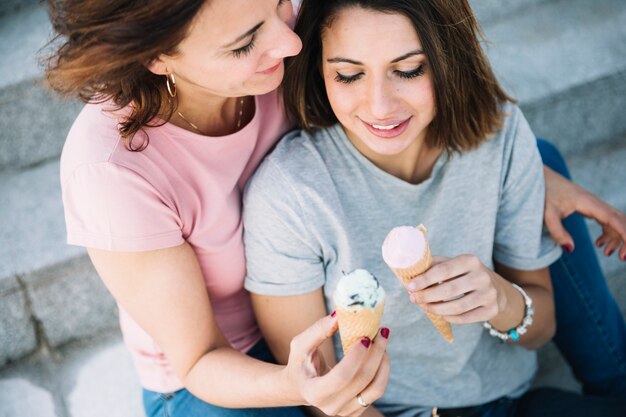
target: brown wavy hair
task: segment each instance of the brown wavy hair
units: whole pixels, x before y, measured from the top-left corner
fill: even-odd
[[[48,0],[49,14],[56,36],[48,45],[43,61],[47,83],[52,89],[65,96],[78,98],[85,102],[98,103],[110,100],[120,109],[130,105],[132,110],[126,118],[120,121],[118,128],[128,150],[141,151],[148,145],[146,139],[140,147],[133,147],[132,142],[134,135],[158,115],[169,121],[178,103],[167,95],[164,76],[152,74],[145,66],[162,54],[175,55],[179,44],[186,36],[191,23],[207,0]]]
[[[502,125],[501,105],[506,101],[515,102],[501,88],[478,41],[484,38],[467,0],[303,0],[294,31],[302,38],[303,48],[299,55],[286,60],[286,70],[282,88],[288,113],[303,128],[308,131],[334,125],[337,121],[329,102],[321,72],[322,56],[322,34],[341,10],[354,7],[385,13],[396,13],[406,16],[412,23],[418,35],[433,78],[436,114],[428,129],[427,141],[431,146],[440,147],[452,152],[460,152],[477,146]]]

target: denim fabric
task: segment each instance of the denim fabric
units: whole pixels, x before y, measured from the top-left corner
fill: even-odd
[[[498,417],[535,417],[539,416],[560,417],[622,417],[626,416],[626,399],[586,396],[553,388],[541,388],[530,391],[514,402],[512,409],[513,413],[499,415]]]
[[[576,378],[583,384],[583,389],[586,394],[626,398],[626,324],[619,308],[609,290],[599,264],[592,241],[582,216],[576,213],[563,220],[564,226],[574,239],[576,249],[570,254],[564,252],[562,257],[550,267],[555,299],[557,330],[554,341],[558,348],[570,365]],[[562,156],[553,145],[539,138],[537,144],[544,164],[567,178],[571,178]],[[626,416],[626,409],[622,415]]]
[[[185,389],[170,393],[159,393],[143,389],[143,396],[144,407],[147,417],[305,417],[304,413],[297,407],[267,408],[253,408],[231,409],[215,406],[207,403],[196,397]],[[268,362],[275,362],[265,342],[261,340],[248,352],[249,356]]]
[[[518,399],[502,398],[479,407],[468,414],[461,415],[463,417],[588,417],[626,417],[626,399],[587,396],[554,388],[537,388],[529,391]],[[447,413],[441,409],[440,417],[457,417],[457,413]]]

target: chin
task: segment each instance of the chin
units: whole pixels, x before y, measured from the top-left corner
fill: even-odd
[[[404,140],[396,142],[392,139],[393,140],[389,140],[381,139],[383,140],[369,141],[364,141],[365,145],[372,151],[377,154],[385,156],[393,156],[401,154],[404,151],[410,146],[411,142],[408,143]]]
[[[280,67],[275,73],[268,75],[262,75],[258,82],[255,82],[251,89],[251,90],[255,91],[249,94],[260,95],[266,94],[277,89],[280,85],[282,81],[283,77],[283,71]]]

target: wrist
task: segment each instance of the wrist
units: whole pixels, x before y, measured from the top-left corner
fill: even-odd
[[[512,283],[501,277],[499,277],[502,283],[503,289],[499,294],[498,305],[499,311],[497,315],[488,321],[491,326],[500,331],[505,332],[513,328],[521,323],[525,314],[525,300],[521,293],[514,287]]]
[[[298,385],[292,376],[288,367],[286,366],[281,366],[281,369],[277,373],[277,384],[269,384],[268,387],[274,387],[278,386],[284,400],[286,406],[296,406],[309,405],[297,388]]]
[[[526,333],[527,333],[528,327],[533,323],[534,309],[532,300],[523,288],[515,284],[511,284],[511,287],[519,293],[523,301],[524,309],[522,319],[516,323],[519,323],[513,327],[509,327],[507,331],[502,331],[493,324],[495,323],[485,322],[484,327],[489,331],[490,335],[498,338],[502,341],[505,342],[510,340],[514,342],[519,341],[520,337]]]

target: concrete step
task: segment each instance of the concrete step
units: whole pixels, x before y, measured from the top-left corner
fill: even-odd
[[[33,417],[136,417],[145,416],[141,399],[141,388],[129,354],[122,342],[118,331],[103,333],[88,339],[72,343],[56,351],[54,355],[47,353],[40,353],[0,371],[0,417],[28,416]]]
[[[506,88],[518,99],[534,131],[538,136],[547,137],[556,142],[562,151],[568,154],[582,153],[586,149],[606,143],[626,131],[626,118],[623,113],[626,108],[626,16],[626,6],[623,0],[605,0],[590,2],[586,0],[568,0],[540,3],[487,23],[483,28],[490,42],[485,48],[496,72]]]
[[[71,340],[116,327],[117,321],[115,304],[93,269],[83,248],[72,247],[65,244],[65,230],[59,183],[59,162],[52,162],[25,171],[0,173],[0,194],[2,201],[0,208],[0,342],[0,367],[8,361],[19,358],[43,346],[58,346]]]
[[[12,14],[25,7],[28,7],[37,4],[39,0],[0,0],[0,17]]]
[[[68,131],[82,105],[75,101],[63,100],[48,91],[41,82],[42,71],[37,62],[37,52],[52,37],[52,31],[45,8],[41,5],[26,1],[27,6],[23,6],[13,13],[0,17],[0,54],[3,58],[0,62],[0,126],[4,126],[0,131],[0,171],[21,168],[37,164],[58,157]]]
[[[469,2],[476,17],[483,25],[500,19],[506,16],[510,16],[524,10],[531,9],[541,3],[545,3],[550,0],[470,0]]]

